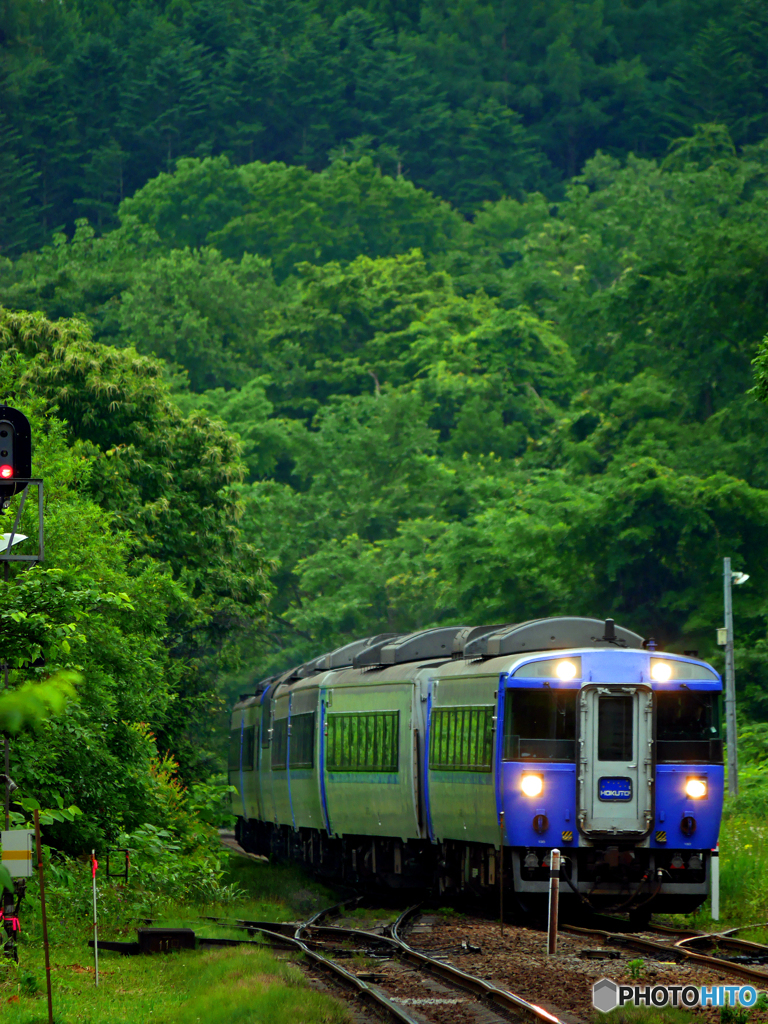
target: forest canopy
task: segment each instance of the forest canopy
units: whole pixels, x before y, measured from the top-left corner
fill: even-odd
[[[403,177],[470,216],[482,203],[541,189],[554,198],[598,149],[617,157],[663,158],[671,141],[706,123],[724,124],[737,146],[755,145],[768,133],[767,77],[768,11],[759,0],[499,0],[493,3],[419,0],[144,0],[140,3],[10,0],[0,10],[0,252],[13,258],[84,216],[100,229],[114,225],[119,204],[162,172],[172,172],[179,158],[228,157],[234,165],[279,162],[320,172],[333,158],[353,160],[370,153],[385,173]],[[244,208],[246,237],[251,228]]]
[[[16,0],[3,8],[0,89],[0,293],[4,387],[28,409],[41,439],[36,464],[54,480],[54,558],[12,583],[18,607],[41,608],[19,662],[46,648],[51,667],[82,670],[87,681],[63,721],[87,708],[92,684],[116,710],[99,735],[106,764],[129,741],[149,760],[170,749],[192,779],[216,763],[216,709],[251,682],[362,635],[449,623],[503,622],[561,613],[611,617],[676,651],[693,650],[721,665],[714,629],[722,622],[722,557],[751,575],[735,599],[740,709],[768,720],[768,464],[765,457],[768,383],[768,124],[766,120],[768,17],[762,4],[678,0],[469,4],[306,2],[168,3],[39,5]],[[61,657],[56,630],[87,615],[91,624],[77,656]],[[103,579],[73,556],[81,548],[106,553]],[[134,668],[99,637],[142,647]],[[56,522],[78,522],[70,537]]]

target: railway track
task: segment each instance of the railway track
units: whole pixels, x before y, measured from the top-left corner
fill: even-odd
[[[362,901],[358,898],[326,908],[298,926],[265,921],[236,920],[235,926],[248,932],[249,936],[259,935],[271,944],[304,952],[311,964],[334,976],[336,981],[357,994],[391,1019],[424,1024],[424,1018],[414,1018],[400,1002],[386,994],[380,986],[366,981],[336,962],[335,958],[346,959],[356,953],[375,958],[387,957],[409,966],[415,973],[427,975],[448,986],[451,993],[462,992],[470,1001],[482,1005],[485,1011],[479,1018],[486,1024],[493,1024],[493,1011],[499,1011],[498,1020],[508,1022],[510,1018],[535,1024],[579,1024],[579,1019],[570,1013],[563,1018],[509,990],[463,970],[424,950],[414,949],[404,935],[418,913],[418,908],[410,908],[402,913],[385,934],[328,923],[329,919],[340,914],[344,909]],[[448,1005],[455,1011],[458,1000],[436,995],[416,1000],[422,1007]],[[222,834],[222,842],[236,853],[243,852],[231,834]],[[217,939],[199,939],[201,945],[232,945],[237,940]],[[209,919],[231,928],[232,924],[221,919]]]
[[[392,927],[391,932],[393,939],[398,943],[401,957],[419,969],[425,970],[489,1003],[506,1011],[515,1016],[546,1024],[562,1023],[560,1017],[510,991],[458,968],[411,946],[404,937],[404,932],[408,924],[418,912],[418,908],[412,908],[403,912]]]
[[[272,945],[303,953],[311,965],[322,970],[388,1018],[406,1024],[424,1024],[425,1018],[438,1021],[456,1018],[442,1016],[449,1009],[453,1015],[460,1004],[464,1016],[470,1003],[478,1005],[484,1010],[477,1018],[487,1024],[495,1022],[524,1021],[533,1024],[574,1024],[578,1020],[572,1014],[563,1018],[509,990],[461,969],[443,958],[415,948],[408,943],[405,932],[418,913],[418,907],[404,911],[387,930],[386,934],[329,923],[329,919],[337,916],[358,899],[324,909],[300,925],[238,919],[234,924],[224,919],[208,919],[225,927],[242,929],[251,936],[258,935]],[[394,993],[387,991],[382,984],[369,982],[337,961],[356,954],[380,960],[394,960],[410,969],[381,979]],[[200,946],[234,945],[252,940],[217,939],[199,938]],[[419,1008],[419,1016],[414,1016],[407,1007],[408,1002]],[[427,984],[428,989],[414,988],[414,981],[417,986]],[[425,975],[430,981],[424,982],[418,975]]]
[[[532,945],[539,945],[535,934],[529,928],[510,925],[510,944],[498,943],[496,928],[489,920],[459,915],[461,931],[479,952],[467,956],[468,971],[445,961],[443,948],[428,948],[432,938],[423,946],[409,942],[407,932],[418,911],[414,909],[402,913],[385,935],[363,929],[346,928],[329,920],[344,907],[329,908],[301,926],[301,941],[330,961],[360,953],[370,959],[390,959],[447,986],[449,991],[463,993],[470,1002],[500,1014],[502,1018],[561,1024],[591,1015],[588,992],[595,975],[585,971],[584,960],[600,961],[599,950],[579,950],[572,940],[599,939],[607,960],[621,952],[624,963],[634,952],[647,958],[648,977],[668,974],[676,962],[684,972],[707,970],[722,977],[732,976],[768,990],[768,946],[737,938],[731,932],[706,934],[690,929],[676,929],[658,925],[649,926],[659,939],[625,932],[626,922],[606,917],[598,920],[606,927],[561,924],[563,936],[572,936],[571,944],[564,942],[559,957],[531,960]],[[561,982],[568,977],[581,991],[578,998],[562,997],[569,1012],[562,1010],[557,988],[543,974],[561,972]],[[404,987],[388,972],[382,976],[396,1006]],[[258,922],[240,922],[241,927],[256,929],[287,932],[289,926]],[[502,982],[479,976],[489,970],[496,973]],[[450,942],[456,945],[456,927],[452,928]],[[581,974],[574,961],[581,956]],[[548,994],[542,1007],[542,991]],[[517,994],[522,988],[528,999]],[[424,1000],[409,1000],[419,1005]]]
[[[763,970],[768,984],[768,946],[739,938],[726,933],[708,933],[685,937],[678,940],[675,946],[686,951],[697,951],[702,948],[715,951],[707,954],[725,962],[738,962],[742,965],[756,966],[763,965]],[[735,957],[739,957],[739,961],[734,961]],[[722,951],[727,951],[725,956]]]
[[[562,924],[561,930],[570,934],[594,937],[607,944],[648,954],[657,958],[662,954],[679,962],[686,962],[726,973],[768,987],[768,947],[715,933],[691,935],[689,931],[682,932],[684,936],[673,943],[667,943],[628,933],[607,931],[602,929]],[[767,966],[763,969],[718,955],[704,954],[690,947],[695,943],[708,945],[716,949],[723,948],[742,951],[747,948],[755,957],[760,956],[765,959],[760,960]],[[681,934],[670,929],[664,929],[664,934]]]
[[[363,933],[353,929],[322,929],[333,932],[336,942],[333,946],[326,941],[303,934],[310,929],[321,930],[319,922],[326,917],[338,912],[343,904],[324,909],[299,925],[260,921],[238,920],[234,924],[223,919],[206,918],[229,928],[239,928],[248,932],[249,936],[257,934],[273,946],[290,949],[303,954],[311,966],[322,971],[345,989],[352,990],[356,997],[364,1001],[389,1020],[404,1024],[423,1024],[404,1007],[397,1004],[379,987],[370,983],[340,964],[330,954],[339,955],[338,947],[345,941],[363,936],[370,947],[372,941],[376,944],[380,938],[373,933]],[[199,945],[203,947],[244,944],[253,940],[244,940],[200,938]],[[351,950],[344,948],[343,953],[348,957]]]

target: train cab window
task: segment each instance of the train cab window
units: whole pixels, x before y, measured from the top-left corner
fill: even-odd
[[[598,716],[598,760],[605,762],[617,762],[632,761],[633,757],[634,716],[633,709],[634,698],[630,695],[622,696],[603,696],[599,697]]]
[[[345,714],[341,713],[329,714],[327,720],[326,770],[333,772],[397,772],[399,759],[399,711]]]
[[[284,718],[274,720],[272,741],[271,758],[271,764],[272,770],[285,770],[287,766],[288,718]]]
[[[432,711],[430,727],[430,741],[429,766],[430,770],[490,772],[492,767],[493,725],[493,705],[472,707],[465,706],[437,708]]]
[[[720,695],[716,693],[680,690],[656,693],[657,739],[656,754],[658,763],[723,763],[723,745],[721,733]]]
[[[529,760],[544,761],[564,761],[571,762],[575,760],[576,702],[578,691],[574,690],[509,688],[506,692],[505,701],[503,759],[507,761]]]
[[[314,734],[315,716],[314,712],[291,715],[290,754],[290,769],[312,768],[314,763]]]

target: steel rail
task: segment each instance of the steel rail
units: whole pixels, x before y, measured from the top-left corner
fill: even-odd
[[[334,961],[311,949],[303,939],[302,934],[306,929],[315,926],[316,922],[335,913],[352,901],[348,901],[318,912],[307,921],[297,926],[292,940],[312,961],[316,965],[333,973],[335,977],[356,990],[358,995],[384,1011],[392,1018],[403,1024],[421,1024],[407,1010],[393,1001],[379,988],[366,982]]]
[[[762,922],[758,923],[750,923],[728,929],[716,934],[727,936],[735,935],[736,932],[755,928],[768,928],[768,922]]]
[[[763,971],[716,957],[705,955],[689,949],[677,943],[670,945],[627,933],[613,933],[593,928],[584,928],[564,923],[560,929],[569,933],[594,936],[604,942],[644,952],[649,952],[654,954],[663,953],[668,957],[680,956],[690,961],[723,973],[729,973],[751,981],[759,981],[768,986],[768,971]]]
[[[344,938],[363,937],[368,941],[375,940],[389,947],[397,946],[392,939],[361,930],[324,926],[316,923],[329,916],[340,913],[343,908],[359,901],[360,897],[320,910],[306,921],[299,924],[256,921],[238,919],[235,926],[253,933],[258,933],[269,941],[271,945],[297,950],[304,954],[312,966],[320,968],[333,975],[335,979],[354,991],[357,996],[369,1002],[399,1024],[422,1024],[404,1008],[392,1000],[378,987],[367,982],[312,947],[317,945],[319,940],[304,937],[302,933],[309,928],[328,931]],[[199,944],[213,947],[247,945],[264,945],[257,941],[223,938],[208,938],[198,937]],[[204,919],[227,926],[227,919],[207,917]]]
[[[688,949],[688,943],[692,946],[702,944],[719,946],[725,948],[768,957],[768,945],[753,942],[749,940],[741,939],[728,934],[728,932],[721,933],[706,933],[682,938],[675,943],[676,947]]]
[[[545,1024],[565,1024],[557,1016],[511,992],[415,949],[403,938],[401,931],[419,911],[419,907],[412,907],[402,913],[391,928],[392,937],[399,948],[402,958],[421,969],[434,974],[456,986],[518,1015],[522,1012],[530,1019]]]
[[[283,938],[294,938],[297,926],[295,922],[280,922],[256,921],[245,919],[237,919],[233,922],[227,918],[207,916],[200,919],[225,928],[246,931],[250,935],[258,933],[266,935],[275,934]],[[391,952],[397,952],[396,942],[387,936],[365,930],[334,925],[319,925],[303,922],[301,928],[311,928],[313,932],[321,934],[325,933],[331,938],[345,941],[356,939],[366,943],[368,948],[377,944],[385,947]],[[305,937],[303,941],[321,948],[334,948],[332,944],[321,938],[311,938]],[[217,944],[226,941],[230,943],[247,942],[247,940],[228,939],[230,940],[216,939]],[[363,953],[368,950],[356,950]],[[321,916],[327,911],[320,911]]]

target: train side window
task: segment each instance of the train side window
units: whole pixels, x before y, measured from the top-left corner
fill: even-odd
[[[430,747],[429,768],[433,770],[490,772],[492,767],[493,725],[493,705],[483,706],[465,706],[438,708],[433,709],[430,724]]]
[[[503,760],[508,761],[560,761],[573,762],[575,758],[576,706],[577,690],[508,688],[505,694],[505,706],[503,748]]]
[[[240,766],[241,730],[239,727],[230,731],[228,762],[228,767],[230,771],[238,771]]]
[[[314,712],[291,715],[290,758],[290,768],[312,768],[314,764],[314,750],[315,716]]]
[[[244,728],[242,759],[242,771],[250,771],[254,770],[254,759],[256,744],[256,725],[251,725]]]
[[[271,766],[273,770],[286,770],[287,764],[288,718],[284,718],[274,720],[272,741],[271,758]]]
[[[614,762],[633,761],[633,734],[634,730],[633,697],[627,694],[626,696],[604,696],[599,697],[598,718],[598,760],[605,762]]]
[[[329,714],[327,720],[326,770],[336,772],[397,772],[399,763],[399,711],[387,712],[345,714],[341,713]]]
[[[248,771],[254,769],[254,758],[256,743],[256,725],[244,727],[241,737],[241,728],[230,730],[228,765],[229,771]],[[242,745],[242,767],[240,762],[241,753],[241,743]]]

